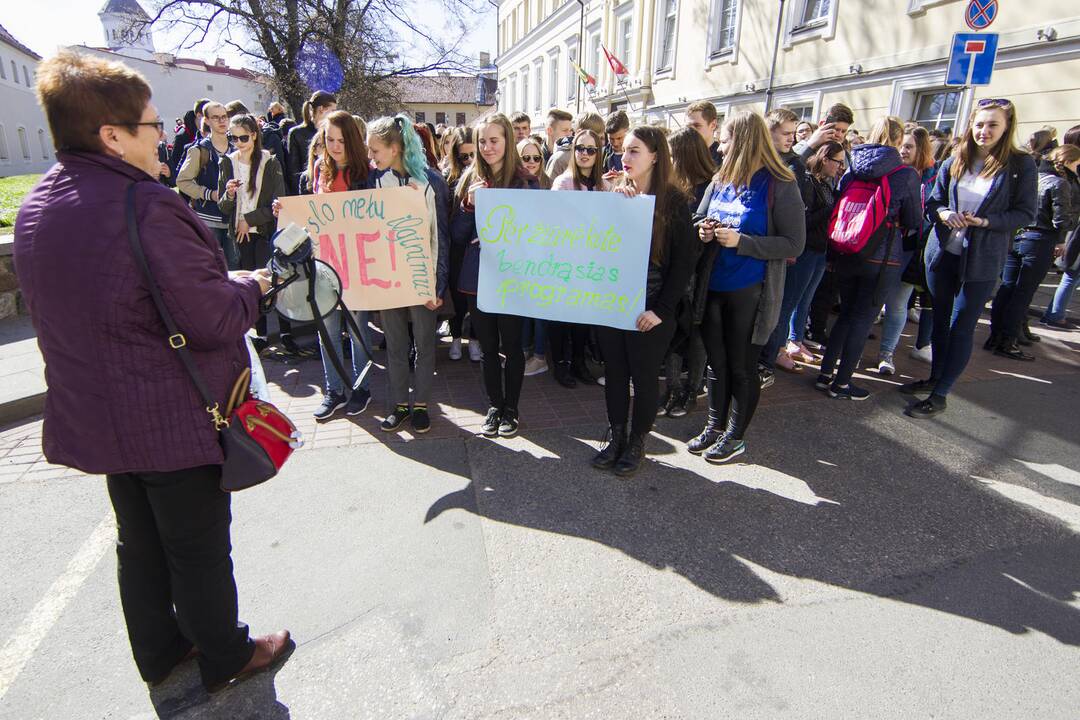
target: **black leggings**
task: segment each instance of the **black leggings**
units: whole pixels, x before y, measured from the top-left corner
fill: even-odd
[[[466,251],[464,246],[452,245],[450,249],[449,262],[449,292],[454,308],[454,315],[449,318],[449,328],[452,339],[462,339],[463,326],[466,315],[469,311],[470,305],[469,296],[459,290],[459,278]],[[476,338],[475,328],[471,328],[469,337]]]
[[[749,287],[732,291],[709,291],[701,328],[709,365],[708,378],[709,426],[728,432],[734,439],[742,439],[755,411],[760,395],[760,383],[756,367],[761,348],[751,343],[762,286],[759,282]]]
[[[484,383],[491,407],[517,412],[523,382],[525,361],[522,346],[523,319],[519,316],[485,312],[477,308],[475,295],[467,295],[473,325],[483,352],[482,368]],[[505,358],[505,364],[500,363],[500,351]]]
[[[643,435],[650,431],[655,420],[659,399],[659,387],[658,380],[661,364],[668,350],[676,328],[674,321],[669,319],[647,332],[628,331],[604,326],[597,326],[597,338],[605,363],[605,396],[608,418],[610,425],[626,425],[630,412],[630,380],[634,385],[634,406],[631,428],[632,433]]]
[[[574,363],[584,362],[585,350],[590,326],[574,323],[550,321],[547,328],[547,337],[550,356],[554,362],[568,362],[572,359]],[[568,341],[571,348],[571,354],[568,359],[566,348]]]

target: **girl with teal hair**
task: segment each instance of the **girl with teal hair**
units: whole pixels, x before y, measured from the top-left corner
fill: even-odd
[[[431,265],[435,270],[435,295],[423,305],[380,310],[381,324],[386,340],[391,409],[381,424],[381,429],[388,432],[396,431],[409,419],[413,432],[424,433],[430,428],[428,404],[434,373],[435,331],[437,312],[447,288],[449,257],[448,213],[450,200],[448,188],[440,173],[429,167],[421,141],[408,117],[402,114],[394,117],[381,117],[368,125],[369,157],[375,166],[372,183],[375,188],[409,187],[424,194],[427,210],[426,237]],[[414,342],[417,350],[410,403],[410,351]]]

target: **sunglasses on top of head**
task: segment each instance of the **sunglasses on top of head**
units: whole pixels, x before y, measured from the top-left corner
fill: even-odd
[[[593,156],[598,153],[598,148],[591,146],[575,145],[573,150],[577,153],[586,154],[584,155]]]
[[[227,140],[230,142],[236,142],[245,143],[251,140],[252,135],[248,134],[242,134],[238,135],[234,134],[227,134]]]
[[[990,107],[1007,107],[1012,105],[1011,101],[1007,99],[995,98],[985,98],[977,101],[977,107],[981,108]]]

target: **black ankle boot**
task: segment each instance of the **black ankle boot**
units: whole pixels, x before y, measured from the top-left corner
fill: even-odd
[[[575,388],[578,384],[570,372],[570,363],[565,361],[555,362],[554,373],[554,379],[561,385],[569,389]]]
[[[638,433],[631,433],[627,444],[623,452],[614,466],[614,470],[615,474],[621,477],[627,477],[635,473],[639,468],[645,453],[644,448],[644,436]]]
[[[625,424],[609,426],[608,437],[605,445],[593,459],[592,464],[594,468],[605,470],[613,468],[626,447],[627,439],[627,429]]]
[[[1016,339],[1005,338],[994,351],[995,355],[1022,361],[1035,361],[1035,356],[1024,351],[1020,347]]]

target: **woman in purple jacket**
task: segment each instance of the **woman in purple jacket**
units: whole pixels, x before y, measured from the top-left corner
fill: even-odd
[[[237,594],[230,555],[230,497],[219,488],[222,451],[214,425],[171,343],[129,244],[125,197],[133,184],[135,215],[149,266],[212,394],[223,403],[248,359],[242,336],[257,318],[260,295],[270,287],[266,270],[227,272],[221,248],[212,234],[175,192],[157,183],[157,141],[162,125],[144,77],[121,64],[65,51],[39,65],[37,87],[56,146],[58,162],[28,194],[16,221],[14,262],[48,370],[42,446],[48,461],[105,476],[117,523],[120,595],[135,662],[143,679],[153,686],[165,680],[176,666],[197,656],[204,684],[212,693],[269,666],[291,647],[288,630],[255,639],[238,619]]]

